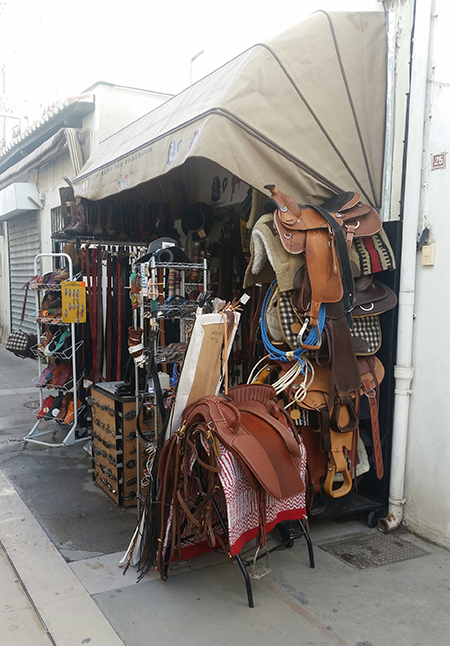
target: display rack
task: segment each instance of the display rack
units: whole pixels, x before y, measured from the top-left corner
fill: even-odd
[[[54,440],[60,427],[52,430],[40,430],[41,421],[49,421],[42,418],[38,419],[27,435],[23,439],[24,448],[28,442],[47,447],[49,449],[68,446],[81,441],[86,441],[86,437],[77,437],[78,418],[81,411],[77,405],[78,399],[77,395],[83,375],[77,375],[76,352],[82,344],[75,339],[75,323],[68,323],[51,321],[51,325],[71,326],[71,347],[69,353],[65,350],[65,357],[60,357],[72,360],[72,382],[68,387],[64,386],[51,385],[45,387],[46,390],[51,389],[73,393],[74,413],[73,421],[63,440],[59,442],[46,441],[36,438],[51,434]],[[66,258],[69,270],[69,280],[73,281],[73,266],[72,259],[68,254],[61,252],[59,253],[41,253],[36,255],[34,261],[34,276],[38,275],[38,264],[40,259],[44,257],[53,258]],[[40,303],[40,295],[43,290],[48,290],[47,286],[43,285],[36,288],[35,292],[37,341],[39,345],[41,338],[41,327],[43,323],[39,321]],[[40,355],[36,352],[38,360],[38,376],[43,372],[43,362]],[[39,407],[42,408],[44,388],[39,388]],[[62,288],[58,286],[55,290]]]
[[[165,270],[174,269],[181,272],[180,292],[185,295],[186,287],[185,272],[188,270],[198,270],[203,271],[203,282],[195,285],[202,285],[204,290],[207,291],[208,279],[208,262],[205,258],[202,263],[156,262],[155,257],[153,256],[149,260],[150,277],[152,284],[156,285],[158,281],[157,276],[157,269]],[[135,381],[136,415],[139,415],[140,402],[140,398],[138,372],[138,368],[135,364]],[[135,328],[143,326],[144,310],[144,305],[142,304],[139,309],[139,316],[137,310],[134,311],[133,323]],[[153,328],[154,333],[150,335],[150,351],[156,359],[158,343],[158,335]],[[154,399],[153,404],[155,409],[153,434],[155,443],[156,442],[159,430],[159,416],[157,410],[157,404]],[[186,341],[186,331],[180,319],[180,341]],[[137,472],[138,484],[138,493],[140,493],[140,479],[141,475],[140,470],[141,466],[138,460]],[[140,498],[138,495],[137,506],[138,518],[140,514]],[[140,439],[138,435],[136,439],[138,454],[140,451]],[[151,318],[151,325],[155,327],[156,321]],[[166,276],[164,276],[164,285],[166,282]],[[151,295],[146,298],[151,299]]]

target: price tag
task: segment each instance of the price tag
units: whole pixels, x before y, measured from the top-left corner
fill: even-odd
[[[61,281],[62,307],[62,321],[65,323],[86,323],[86,286],[84,282],[74,281]]]

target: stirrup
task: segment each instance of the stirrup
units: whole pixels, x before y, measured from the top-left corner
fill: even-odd
[[[257,547],[253,560],[251,570],[250,577],[257,580],[272,572],[272,569],[270,559],[270,555],[266,545],[264,548]],[[265,550],[266,554],[266,564],[257,569],[256,567],[257,559],[259,553],[261,549]]]

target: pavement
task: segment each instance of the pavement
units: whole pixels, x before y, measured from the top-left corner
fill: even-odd
[[[137,583],[138,572],[130,567],[125,575],[119,565],[137,523],[137,509],[121,509],[93,484],[86,442],[49,451],[44,447],[29,444],[24,448],[21,442],[34,423],[37,395],[31,380],[37,375],[35,362],[16,358],[0,348],[0,646],[79,646],[133,646],[169,644],[182,640],[184,645],[271,646],[275,644],[315,646],[447,646],[450,642],[450,552],[401,528],[387,536],[367,527],[366,518],[311,519],[311,537],[314,545],[315,569],[310,568],[305,540],[299,538],[291,549],[280,549],[271,555],[272,571],[263,578],[252,581],[255,607],[248,608],[243,578],[236,564],[230,565],[220,553],[204,554],[171,570],[168,581],[163,584],[154,570]],[[277,546],[278,538],[274,532],[268,543]]]

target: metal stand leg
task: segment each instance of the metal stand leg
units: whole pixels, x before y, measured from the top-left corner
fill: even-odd
[[[240,555],[238,554],[234,557],[237,562],[245,581],[248,601],[249,608],[254,608],[254,604],[253,597],[251,580],[245,565]]]
[[[304,536],[307,543],[308,553],[309,554],[310,568],[315,568],[315,562],[314,558],[313,545],[308,531],[303,521],[304,520],[299,519],[299,523],[302,530],[303,536]]]

